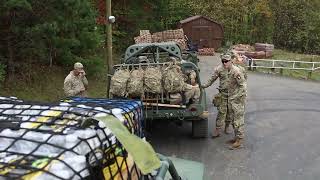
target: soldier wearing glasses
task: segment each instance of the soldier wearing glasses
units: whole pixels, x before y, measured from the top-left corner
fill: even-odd
[[[244,123],[245,101],[247,93],[247,88],[245,75],[243,71],[232,63],[232,58],[230,54],[221,54],[221,60],[222,64],[215,68],[213,74],[206,84],[201,86],[202,88],[206,88],[212,85],[214,81],[219,78],[220,82],[218,95],[216,95],[213,101],[214,105],[218,107],[218,114],[216,120],[216,127],[213,133],[212,137],[215,138],[221,136],[221,129],[225,123],[225,133],[230,123],[231,123],[234,129],[235,137],[227,142],[231,144],[229,149],[237,149],[243,146],[244,130]]]

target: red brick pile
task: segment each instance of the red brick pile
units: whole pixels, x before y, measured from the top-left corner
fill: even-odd
[[[232,49],[237,53],[247,56],[247,57],[259,59],[268,58],[272,57],[272,53],[274,48],[274,45],[273,44],[259,43],[255,43],[255,45],[254,47],[246,44],[238,44],[233,46]]]
[[[203,49],[198,49],[198,54],[197,52],[198,55],[209,56],[214,56],[215,54],[214,48],[201,48]]]
[[[140,30],[140,36],[134,37],[135,43],[145,43],[160,42],[164,42],[173,41],[179,44],[180,48],[184,51],[187,47],[185,40],[184,35],[183,29],[178,29],[176,30],[168,30],[160,32],[156,32],[152,34],[148,31],[150,30]]]
[[[140,30],[140,36],[134,37],[135,44],[136,43],[152,43],[152,36],[149,31],[150,30]]]

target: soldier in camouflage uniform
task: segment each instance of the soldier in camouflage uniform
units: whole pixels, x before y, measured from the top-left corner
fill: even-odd
[[[64,91],[66,96],[73,96],[86,97],[87,95],[88,81],[85,75],[86,75],[84,70],[83,69],[83,65],[80,63],[78,62],[74,64],[74,70],[71,71],[64,81]]]
[[[194,103],[198,103],[200,98],[200,94],[201,94],[199,86],[196,79],[197,77],[196,71],[192,70],[190,72],[186,72],[188,73],[186,82],[187,80],[184,96],[185,94],[186,102],[187,103],[191,102]]]
[[[233,65],[237,66],[244,75],[246,82],[247,80],[247,72],[245,58],[244,56],[232,51],[227,53],[230,54],[232,58],[232,61]],[[230,134],[229,130],[229,126],[231,123],[231,119],[227,115],[225,122],[225,132],[226,134]],[[224,104],[222,105],[227,106],[226,101],[224,101],[220,104]],[[216,95],[219,96],[216,98],[220,98],[220,94]]]
[[[212,76],[207,83],[201,86],[202,88],[206,88],[212,85],[214,81],[218,79],[220,80],[219,91],[220,100],[217,103],[218,110],[218,114],[216,120],[216,128],[213,137],[219,137],[221,129],[226,120],[230,120],[234,129],[235,138],[227,142],[231,143],[230,149],[234,149],[239,148],[242,146],[244,135],[244,121],[245,101],[247,93],[247,86],[245,76],[239,67],[233,65],[231,59],[231,55],[227,54],[221,55],[222,64],[215,68]],[[224,126],[227,127],[228,125]]]
[[[246,80],[247,78],[247,69],[246,65],[247,67],[246,57],[242,55],[235,52],[232,52],[232,59],[233,57],[232,61],[235,66],[239,67],[242,72],[244,73],[245,77]]]

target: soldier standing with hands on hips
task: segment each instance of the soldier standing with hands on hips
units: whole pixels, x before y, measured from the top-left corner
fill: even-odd
[[[88,81],[85,75],[86,75],[83,65],[79,62],[78,62],[74,64],[74,68],[65,79],[64,82],[64,91],[66,96],[70,96],[87,97]]]
[[[231,123],[234,129],[235,137],[227,142],[231,144],[229,148],[232,149],[237,149],[243,147],[244,129],[244,122],[245,104],[247,93],[247,86],[245,76],[243,72],[236,66],[231,62],[232,58],[230,54],[221,54],[221,60],[222,64],[215,68],[213,74],[206,84],[202,85],[201,88],[206,88],[212,85],[214,81],[219,78],[220,82],[219,88],[219,94],[215,97],[214,102],[218,109],[218,114],[216,120],[216,127],[212,137],[215,138],[221,136],[221,128],[225,122],[225,132],[230,124],[227,123]]]

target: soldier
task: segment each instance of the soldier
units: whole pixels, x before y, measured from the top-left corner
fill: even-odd
[[[85,75],[86,75],[84,70],[83,69],[83,65],[79,62],[78,62],[74,64],[74,70],[71,71],[64,81],[64,91],[66,96],[73,96],[86,97],[87,95],[88,81]]]
[[[239,67],[242,72],[244,73],[245,77],[246,80],[247,78],[247,71],[246,67],[247,69],[246,65],[247,67],[246,57],[242,55],[235,52],[232,52],[233,55],[232,56],[233,59],[232,60],[233,64],[238,67]]]
[[[245,56],[241,55],[236,52],[231,51],[231,53],[230,53],[232,57],[232,63],[240,69],[240,70],[244,75],[246,82],[247,80],[247,74],[246,63]],[[229,129],[230,126],[229,125],[231,124],[231,120],[228,115],[228,113],[225,121],[226,128],[225,126],[225,132],[226,134],[230,134]],[[220,94],[219,94],[214,97],[216,98],[220,98]]]
[[[197,103],[199,102],[200,94],[201,92],[198,84],[196,78],[197,80],[197,75],[195,71],[194,70],[190,70],[186,73],[188,73],[186,81],[188,81],[185,86],[185,92],[184,94],[186,99],[186,103]]]
[[[236,149],[241,147],[243,143],[244,133],[244,113],[245,101],[247,92],[246,81],[243,73],[240,68],[232,64],[231,55],[227,54],[221,55],[222,64],[215,68],[212,76],[205,85],[200,86],[203,88],[206,88],[212,85],[215,80],[219,78],[220,82],[219,89],[219,96],[218,101],[216,101],[218,108],[218,114],[216,120],[216,128],[213,134],[213,138],[220,136],[220,131],[225,121],[228,120],[229,119],[234,129],[235,138],[227,142],[231,143],[230,149]],[[227,121],[225,127],[227,129],[229,121]]]

